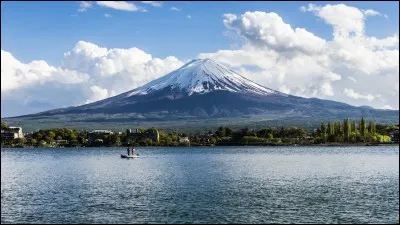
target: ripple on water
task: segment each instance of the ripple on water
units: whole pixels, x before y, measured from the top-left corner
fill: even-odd
[[[392,223],[397,222],[399,203],[399,146],[387,147],[267,147],[164,148],[142,148],[138,150],[142,157],[134,160],[121,159],[119,154],[125,152],[126,148],[70,149],[1,149],[1,223]]]

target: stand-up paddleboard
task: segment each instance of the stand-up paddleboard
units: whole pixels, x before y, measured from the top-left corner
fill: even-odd
[[[121,158],[137,158],[140,156],[136,155],[125,155],[121,154]]]

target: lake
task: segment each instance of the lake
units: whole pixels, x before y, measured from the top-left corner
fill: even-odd
[[[394,223],[398,222],[399,198],[399,146],[383,146],[363,147],[244,147],[136,148],[141,158],[133,159],[121,159],[119,154],[126,154],[126,148],[105,148],[1,149],[1,223]]]

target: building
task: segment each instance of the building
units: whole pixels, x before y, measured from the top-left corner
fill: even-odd
[[[131,129],[127,129],[126,134],[127,132],[127,142],[128,142],[132,141],[137,142],[144,139],[150,139],[153,141],[158,143],[159,141],[159,133],[157,129],[153,128],[152,128],[150,129],[149,129],[144,132],[139,131],[139,129],[135,129],[137,130],[134,132],[131,131]]]
[[[1,129],[1,139],[4,140],[13,140],[19,138],[23,138],[24,136],[22,132],[22,128],[20,127],[9,127],[7,128]]]
[[[108,130],[94,130],[88,133],[88,140],[89,144],[95,144],[93,143],[98,142],[103,143],[103,138],[104,140],[105,135],[112,135],[113,133],[112,131]]]
[[[179,143],[190,143],[189,137],[179,137]]]

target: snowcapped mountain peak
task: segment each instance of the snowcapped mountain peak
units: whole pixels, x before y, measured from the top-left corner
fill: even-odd
[[[195,59],[187,63],[178,69],[164,76],[150,82],[127,93],[126,97],[134,95],[144,95],[167,88],[171,90],[177,90],[185,92],[189,95],[196,94],[202,94],[214,91],[226,91],[242,93],[249,93],[267,95],[274,94],[285,95],[281,93],[265,87],[254,82],[240,75],[228,67],[214,60],[206,58],[207,59]]]

